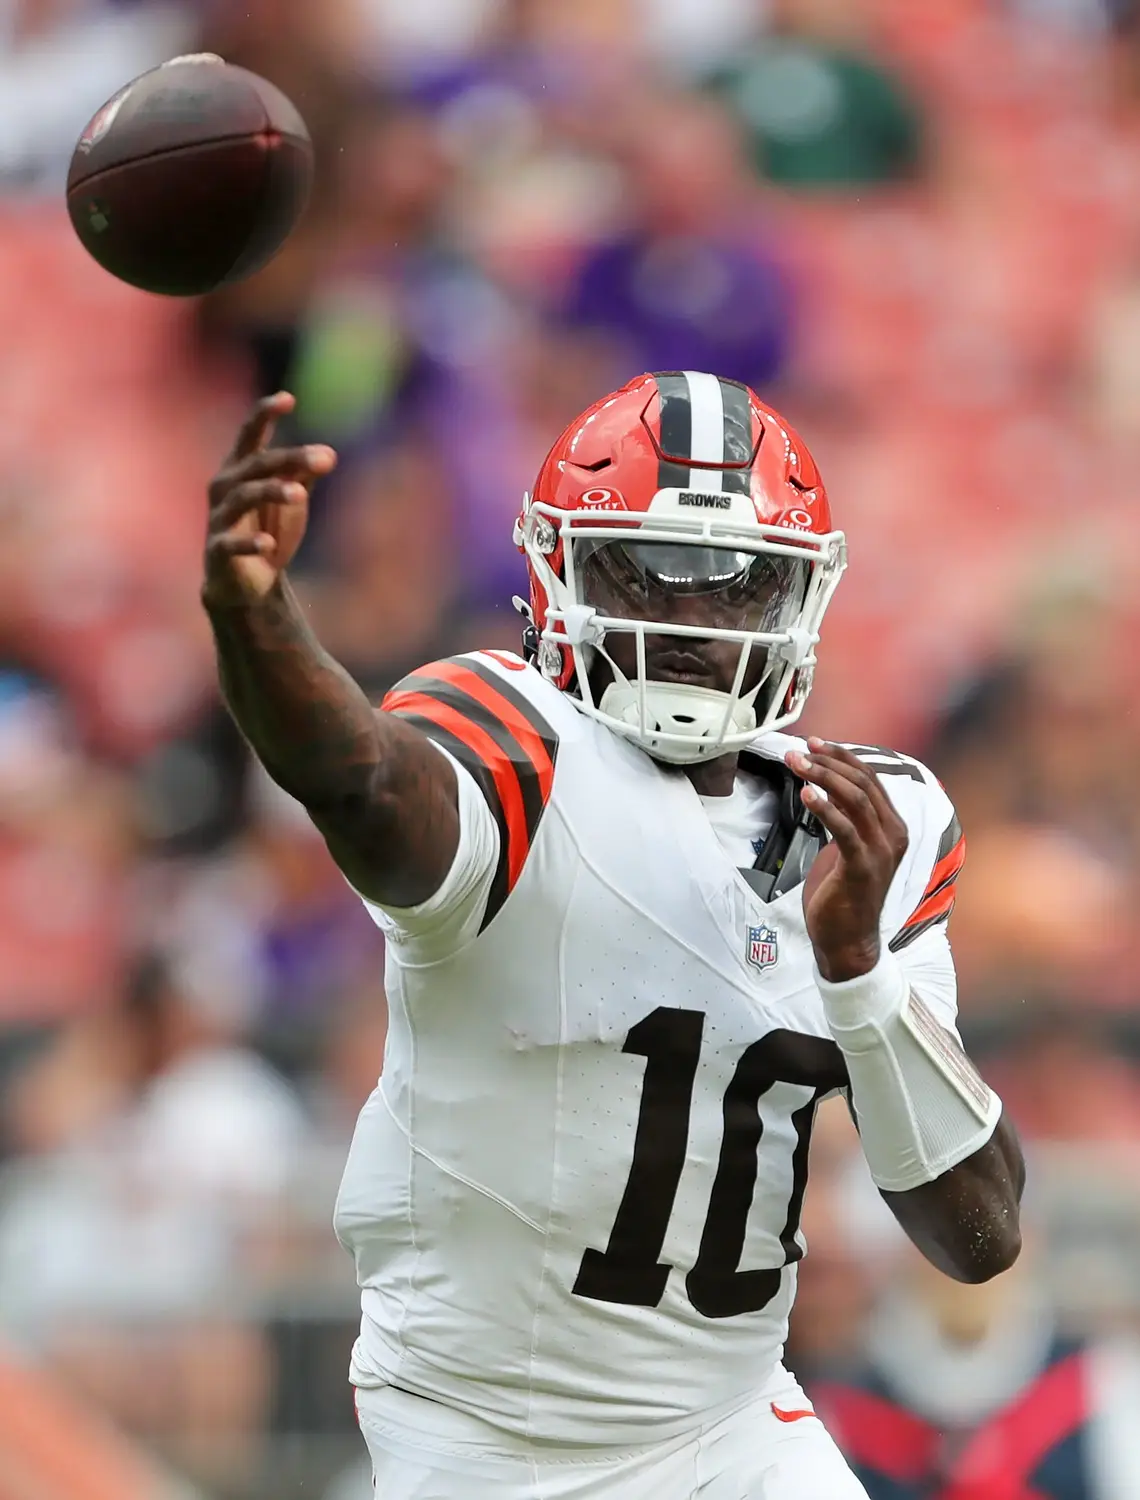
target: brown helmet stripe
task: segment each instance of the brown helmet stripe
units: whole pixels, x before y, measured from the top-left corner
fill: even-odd
[[[723,463],[742,466],[724,470],[722,487],[725,492],[749,494],[751,484],[750,462],[754,446],[752,434],[752,410],[747,388],[734,381],[722,379],[718,382],[721,390],[723,409]]]
[[[692,410],[688,383],[683,372],[665,372],[654,375],[659,394],[660,415],[658,488],[688,488],[691,482],[691,467],[685,460],[691,459],[692,450]]]

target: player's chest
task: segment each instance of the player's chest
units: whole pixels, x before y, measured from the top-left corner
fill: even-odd
[[[761,900],[723,849],[697,797],[682,777],[614,777],[583,800],[586,813],[572,822],[573,841],[566,854],[575,866],[572,890],[564,911],[562,950],[571,1026],[601,1039],[620,1035],[644,1013],[646,1004],[700,1008],[726,1049],[747,1045],[762,1030],[784,1025],[828,1035],[813,977],[813,956],[798,888],[771,902]]]

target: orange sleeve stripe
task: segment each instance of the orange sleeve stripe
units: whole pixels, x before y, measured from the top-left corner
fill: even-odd
[[[958,840],[951,851],[934,866],[926,888],[924,899],[948,881],[955,879],[964,865],[966,854],[966,842],[963,834]]]
[[[488,769],[493,777],[508,830],[507,868],[509,885],[512,889],[523,868],[529,845],[525,809],[517,770],[509,758],[488,734],[455,709],[422,692],[392,691],[384,701],[386,711],[417,715],[440,726],[468,747]]]
[[[407,719],[428,733],[464,764],[476,779],[500,830],[500,852],[483,925],[492,920],[520,877],[554,787],[558,736],[522,686],[508,680],[486,652],[431,662],[396,684],[383,700],[382,709]],[[522,674],[529,671],[525,663],[516,664]]]
[[[381,706],[386,711],[399,711],[409,692],[428,693],[432,679],[448,682],[477,701],[512,734],[536,772],[543,800],[547,800],[553,785],[554,761],[547,743],[527,718],[506,698],[472,669],[456,662],[440,661],[416,674],[417,689],[394,688],[385,698]]]
[[[503,696],[474,671],[458,663],[445,661],[434,665],[429,669],[430,675],[451,683],[481,703],[511,731],[537,772],[544,803],[549,797],[553,783],[554,763],[548,748],[539,734],[527,719]]]
[[[956,899],[956,893],[952,883],[923,900],[904,926],[904,931],[922,923],[929,922],[950,914]]]
[[[919,903],[890,943],[891,951],[897,951],[916,939],[931,927],[949,918],[956,901],[956,882],[965,862],[966,842],[956,816],[952,817],[940,841],[939,854]]]

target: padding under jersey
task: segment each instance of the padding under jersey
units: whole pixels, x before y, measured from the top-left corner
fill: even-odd
[[[779,1362],[804,1244],[799,1225],[816,1103],[848,1081],[816,991],[799,885],[754,888],[725,851],[690,780],[576,710],[572,701],[515,656],[485,651],[428,666],[395,688],[385,707],[416,722],[457,765],[462,835],[454,865],[439,893],[414,911],[370,909],[386,934],[390,1028],[382,1081],[362,1112],[337,1203],[337,1232],[355,1257],[364,1313],[352,1374],[358,1385],[394,1384],[520,1434],[562,1443],[644,1443],[677,1435],[748,1400]],[[956,995],[944,925],[963,851],[951,804],[930,773],[912,759],[855,747],[878,772],[909,828],[910,844],[887,898],[882,932],[940,1022],[953,1027]],[[780,784],[792,738],[767,735],[749,753]]]

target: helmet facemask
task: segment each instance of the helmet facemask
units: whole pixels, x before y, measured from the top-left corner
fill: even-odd
[[[684,765],[739,750],[759,734],[787,726],[800,714],[810,684],[819,625],[845,562],[842,535],[796,535],[784,528],[714,521],[708,517],[633,515],[602,519],[536,505],[526,508],[520,538],[548,601],[538,660],[546,675],[557,678],[570,651],[582,710],[663,761]],[[692,680],[661,680],[654,676],[654,658],[672,654],[668,672]],[[715,670],[701,664],[713,655],[701,643],[721,643]],[[599,656],[608,664],[604,674],[597,670]],[[618,636],[632,645],[616,650]]]

